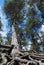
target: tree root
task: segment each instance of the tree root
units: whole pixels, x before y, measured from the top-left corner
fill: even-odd
[[[1,62],[0,65],[39,65],[39,62],[37,61],[38,58],[39,60],[44,59],[44,57],[43,57],[44,55],[43,56],[40,56],[40,55],[37,56],[37,55],[34,55],[34,53],[32,54],[31,53],[25,51],[25,52],[17,51],[16,50],[13,52],[14,54],[11,56],[11,53],[13,49],[13,46],[1,45],[1,47],[3,47],[4,49],[2,49],[2,52],[0,51],[1,52],[0,54],[0,61]],[[7,48],[6,48],[7,47]],[[6,48],[6,49],[5,48]],[[13,56],[13,57],[12,57]],[[1,60],[2,59],[2,60]]]

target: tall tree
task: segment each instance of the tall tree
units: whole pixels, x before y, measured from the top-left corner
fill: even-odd
[[[41,37],[40,37],[38,32],[42,25],[41,23],[44,23],[39,19],[41,16],[41,14],[37,6],[37,3],[40,1],[34,0],[36,1],[32,0],[30,1],[28,1],[29,8],[28,9],[27,17],[26,30],[28,35],[30,35],[30,37],[32,44],[33,50],[37,50],[36,51],[38,50],[38,46],[37,42],[38,44],[37,40],[40,38],[41,43],[42,42]],[[39,14],[38,15],[38,13],[39,13]],[[41,17],[41,19],[42,19],[42,18]]]
[[[7,1],[5,0],[5,4],[4,9],[8,17],[10,17],[12,22],[12,44],[15,45],[15,43],[17,47],[18,43],[16,35],[15,28],[14,26],[20,22],[22,21],[23,17],[21,11],[23,9],[24,5],[24,1],[22,0],[15,0]]]

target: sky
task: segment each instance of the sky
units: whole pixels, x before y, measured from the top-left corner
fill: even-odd
[[[7,32],[9,31],[8,26],[8,19],[7,21],[6,16],[4,12],[3,11],[4,0],[0,0],[0,15],[3,26],[2,29],[3,27],[3,33],[1,30],[0,34],[1,32],[2,36],[6,36]],[[44,31],[44,26],[43,24],[41,30]],[[36,7],[36,9],[37,9],[37,8]]]
[[[3,6],[4,2],[4,0],[0,0],[0,6]]]
[[[7,21],[6,16],[3,10],[4,0],[0,0],[0,15],[1,21],[3,26],[2,27],[3,31],[0,31],[0,32],[4,38],[5,37],[6,37],[7,32],[9,31],[8,26],[8,19]]]
[[[2,10],[1,6],[0,8],[0,13],[1,21],[3,26],[2,27],[3,31],[0,32],[3,36],[6,36],[7,32],[7,25],[8,27],[6,17]]]

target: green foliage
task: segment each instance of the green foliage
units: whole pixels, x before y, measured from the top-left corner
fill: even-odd
[[[0,31],[2,27],[2,25],[1,20],[0,22]]]
[[[29,16],[34,17],[32,16],[36,14],[34,10],[34,8],[29,8],[28,11],[27,16]]]
[[[36,19],[31,18],[27,18],[27,21],[26,26],[29,28],[26,28],[30,30],[33,29],[39,25],[40,23],[40,21]]]
[[[6,43],[4,44],[6,44],[10,45],[11,43],[11,38],[9,37],[5,38],[8,40],[4,42]]]
[[[39,30],[41,26],[40,21],[37,17],[36,11],[35,10],[33,6],[32,8],[33,4],[36,2],[37,4],[38,2],[37,3],[36,0],[35,1],[34,3],[34,0],[30,0],[32,1],[29,1],[29,5],[32,5],[28,8],[27,17],[27,21],[25,27],[27,33],[30,37],[30,39],[32,43],[31,48],[34,50],[38,51],[39,50],[39,46],[38,39],[40,38],[38,32],[37,34],[38,28]],[[41,41],[41,40],[40,39],[40,41]]]
[[[10,16],[10,17],[12,21],[12,23],[18,21],[22,21],[22,17],[21,13],[22,15],[21,10],[23,9],[24,5],[24,1],[22,0],[13,0],[11,1],[5,1],[5,4],[4,9],[7,15]]]
[[[25,34],[23,34],[23,29],[21,28],[17,25],[15,28],[17,34],[17,38],[19,45],[20,43],[20,48],[22,48],[22,46],[26,46],[27,44],[26,37],[25,39]]]
[[[29,5],[31,5],[38,2],[39,1],[41,0],[29,0],[27,1]]]
[[[39,9],[42,13],[42,17],[44,18],[44,0],[39,0],[41,1],[38,1],[37,5]]]
[[[22,11],[21,10],[23,9],[24,6],[24,0],[12,0],[10,1],[11,0],[7,1],[5,0],[4,10],[7,15],[8,16],[11,18],[12,24],[15,23],[15,25],[16,27],[15,27],[16,33],[17,33],[18,43],[20,43],[20,46],[23,45],[23,43],[25,44],[26,43],[24,38],[24,36],[23,37],[21,33],[22,33],[22,29],[21,29],[18,27],[18,24],[19,22],[21,23],[22,20],[23,20],[23,15],[22,15]],[[11,40],[8,38],[8,41]],[[11,24],[11,23],[10,24]],[[23,42],[22,41],[23,41]],[[25,43],[24,42],[25,42]]]
[[[41,35],[42,39],[42,44],[44,48],[44,32],[41,32],[42,37]]]
[[[0,35],[0,44],[4,42],[3,41],[1,34]]]
[[[37,52],[39,48],[38,38],[40,38],[38,33],[37,35],[36,33],[38,30],[39,28],[40,30],[41,24],[37,14],[36,13],[35,9],[33,4],[36,3],[38,8],[39,8],[40,11],[42,11],[42,14],[41,14],[44,19],[44,9],[42,1],[44,0],[41,1],[41,0],[36,1],[38,0],[29,0],[27,1],[29,6],[30,6],[28,9],[28,11],[26,15],[27,16],[26,21],[27,21],[25,27],[26,32],[30,37],[30,39],[32,43],[32,49],[36,50]],[[5,0],[4,9],[5,13],[7,14],[8,18],[10,17],[13,25],[14,22],[16,27],[15,29],[17,34],[18,41],[20,44],[20,46],[24,45],[25,47],[27,44],[27,40],[26,42],[25,34],[23,34],[23,30],[22,29],[18,27],[18,23],[22,21],[23,21],[23,16],[22,12],[21,12],[24,6],[24,0],[8,0],[10,1],[6,0]],[[10,43],[10,41],[9,37],[7,38],[9,42],[7,43]],[[11,24],[11,23],[10,22],[10,24]]]

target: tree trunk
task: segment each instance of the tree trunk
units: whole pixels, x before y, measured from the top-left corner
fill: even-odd
[[[18,52],[19,54],[19,45],[17,39],[16,31],[15,30],[14,25],[12,25],[12,40],[11,45],[14,45],[14,48],[12,50],[11,55],[14,60],[14,57],[19,56]]]
[[[19,49],[19,45],[17,39],[16,31],[15,30],[14,25],[12,25],[12,38],[11,45],[14,45],[15,47],[15,48]]]

